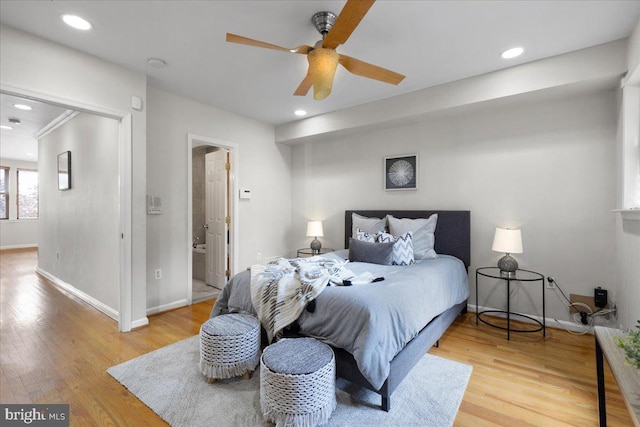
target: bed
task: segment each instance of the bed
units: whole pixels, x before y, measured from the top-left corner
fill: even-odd
[[[438,213],[434,247],[439,259],[422,261],[408,266],[390,266],[365,263],[349,263],[349,267],[357,274],[365,271],[386,279],[378,283],[345,287],[328,287],[316,298],[313,312],[305,311],[296,322],[294,332],[322,340],[333,347],[336,355],[337,375],[380,394],[382,410],[389,411],[391,395],[412,368],[438,340],[459,314],[466,310],[468,294],[467,272],[470,262],[470,211],[345,211],[345,249],[352,234],[352,215],[383,218],[388,214],[398,218],[428,218]],[[211,317],[229,312],[252,312],[250,292],[250,274],[243,272],[233,277],[225,287],[211,313]],[[347,251],[322,256],[338,258]],[[449,266],[444,274],[441,268],[442,264]],[[455,291],[442,292],[450,285]]]

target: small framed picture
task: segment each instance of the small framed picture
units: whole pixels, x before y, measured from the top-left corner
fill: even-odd
[[[71,187],[71,151],[66,151],[58,155],[58,190],[69,190]]]
[[[386,157],[384,160],[384,186],[385,190],[417,190],[418,155],[409,155],[390,157]]]

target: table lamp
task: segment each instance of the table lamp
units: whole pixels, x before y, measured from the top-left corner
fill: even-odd
[[[521,231],[520,229],[510,229],[496,228],[492,248],[493,251],[505,253],[505,256],[498,261],[498,267],[502,275],[510,277],[515,275],[518,268],[518,263],[510,254],[523,252],[522,244]]]
[[[306,233],[307,237],[314,237],[314,239],[311,243],[310,247],[314,253],[319,253],[321,246],[321,242],[316,237],[323,237],[323,230],[322,221],[309,221],[307,225],[307,231]]]

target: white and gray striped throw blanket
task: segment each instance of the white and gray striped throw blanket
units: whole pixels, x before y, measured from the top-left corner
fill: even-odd
[[[313,257],[315,258],[278,259],[266,265],[255,265],[251,267],[251,299],[258,317],[266,331],[270,342],[287,326],[297,320],[308,303],[316,298],[325,288],[330,281],[340,285],[343,279],[352,277],[353,273],[345,267],[346,261]]]

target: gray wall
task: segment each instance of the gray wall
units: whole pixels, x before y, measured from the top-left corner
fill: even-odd
[[[40,220],[38,268],[69,284],[117,312],[119,307],[119,298],[120,208],[118,171],[118,137],[119,125],[117,120],[81,113],[39,141]],[[65,151],[72,151],[71,190],[61,191],[57,189],[57,155]]]
[[[187,227],[187,175],[187,156],[192,147],[187,147],[189,133],[238,144],[240,164],[237,170],[233,172],[239,188],[252,189],[252,200],[238,201],[238,194],[232,194],[237,211],[239,238],[236,243],[240,256],[231,273],[242,271],[256,262],[256,253],[261,252],[264,257],[291,253],[289,234],[291,223],[291,147],[274,143],[273,126],[196,102],[153,88],[148,88],[148,146],[147,157],[149,194],[162,196],[163,202],[163,214],[148,216],[147,232],[147,308],[152,312],[182,305],[186,303],[188,254],[191,249],[190,231]],[[163,269],[163,279],[155,280],[152,273],[157,268]]]
[[[495,266],[501,254],[490,251],[495,227],[522,228],[524,253],[515,256],[523,268],[554,276],[567,292],[592,295],[594,286],[613,287],[613,267],[615,186],[616,106],[614,92],[597,92],[578,96],[538,97],[517,96],[504,101],[491,101],[464,108],[437,113],[415,124],[341,137],[329,138],[295,147],[293,153],[293,201],[294,213],[293,234],[296,248],[307,246],[304,226],[309,219],[324,220],[324,246],[343,247],[344,209],[467,209],[471,211],[472,265],[470,269],[471,302],[475,304],[475,267]],[[419,189],[415,191],[385,192],[383,188],[383,158],[387,156],[417,153],[419,157]],[[515,311],[541,315],[541,288],[525,287],[514,292],[512,302]],[[504,307],[504,288],[494,282],[484,281],[481,288],[480,306]],[[547,291],[547,317],[568,320],[566,304],[552,291]]]

